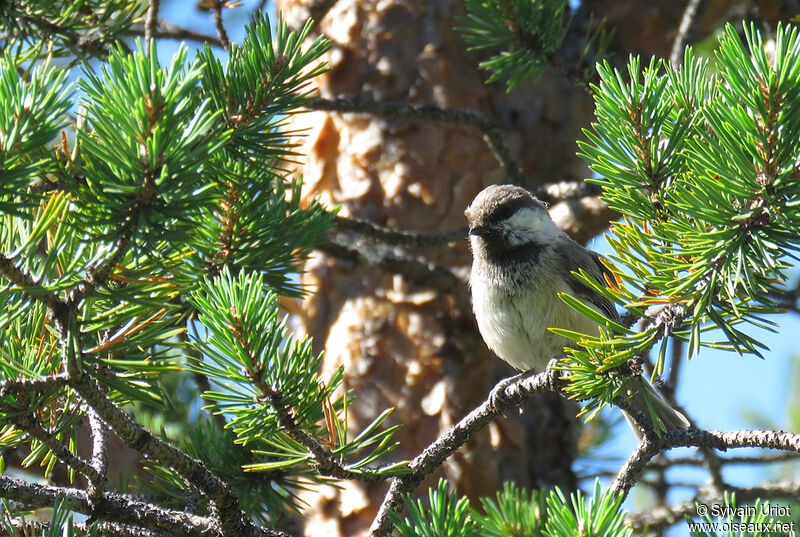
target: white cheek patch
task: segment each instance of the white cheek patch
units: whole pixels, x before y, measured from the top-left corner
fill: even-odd
[[[552,222],[545,210],[537,210],[525,207],[519,210],[515,213],[501,225],[506,233],[508,243],[513,246],[524,244],[536,240],[539,242],[553,240],[560,235],[560,231]]]

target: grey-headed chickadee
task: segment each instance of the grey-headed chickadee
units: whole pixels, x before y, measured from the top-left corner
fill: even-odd
[[[611,273],[599,262],[599,256],[571,239],[553,223],[544,204],[524,189],[513,185],[492,185],[480,192],[465,212],[468,222],[473,261],[470,282],[473,306],[481,335],[490,349],[502,359],[520,371],[543,370],[554,356],[562,354],[564,347],[574,345],[573,341],[549,331],[549,326],[595,335],[599,324],[569,307],[556,295],[563,292],[575,297],[612,320],[618,320],[618,313],[610,301],[579,281],[570,273],[582,269],[604,285],[604,273]],[[689,425],[685,417],[667,404],[644,379],[638,376],[629,394],[629,403],[647,416],[652,412],[666,429],[685,428]],[[638,437],[642,434],[626,414]]]

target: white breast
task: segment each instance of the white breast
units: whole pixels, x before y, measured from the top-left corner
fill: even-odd
[[[597,324],[567,306],[557,296],[558,292],[571,293],[565,282],[559,278],[540,278],[529,280],[523,287],[524,291],[517,289],[509,293],[508,288],[473,266],[471,281],[473,307],[481,334],[488,347],[502,359],[518,370],[543,370],[552,357],[562,353],[564,347],[574,343],[570,340],[552,333],[546,329],[552,327],[564,328],[588,334],[597,334]]]

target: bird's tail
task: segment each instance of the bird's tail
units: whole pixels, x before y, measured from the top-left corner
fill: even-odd
[[[689,428],[690,424],[685,416],[670,406],[642,376],[633,379],[631,388],[628,394],[628,403],[653,421],[654,426],[657,431]],[[637,437],[641,440],[643,434],[631,416],[627,412],[623,412],[626,419],[633,429]]]

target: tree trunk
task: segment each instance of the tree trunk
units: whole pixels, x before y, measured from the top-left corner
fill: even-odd
[[[395,437],[402,442],[394,454],[395,460],[410,459],[485,398],[497,379],[515,373],[486,349],[477,330],[464,282],[454,290],[411,284],[408,279],[364,264],[319,253],[308,263],[302,281],[314,293],[298,307],[298,322],[325,354],[325,368],[346,367],[346,387],[354,392],[351,421],[355,430],[367,424],[385,408],[396,407],[392,423],[404,424]],[[487,74],[476,67],[485,56],[467,52],[467,45],[454,29],[463,13],[463,3],[444,0],[411,0],[401,1],[353,0],[325,1],[277,0],[278,8],[293,26],[312,15],[319,21],[317,31],[331,38],[335,46],[327,58],[331,71],[315,80],[314,87],[323,98],[358,98],[376,101],[434,104],[444,108],[475,110],[492,118],[503,132],[523,170],[523,187],[584,178],[590,173],[575,155],[582,129],[591,122],[593,104],[585,87],[567,80],[559,70],[547,70],[536,84],[524,83],[508,94],[503,83],[484,84]],[[341,213],[398,230],[436,232],[465,226],[463,210],[486,185],[508,182],[480,132],[471,127],[416,120],[385,119],[374,115],[314,112],[293,117],[294,127],[307,129],[299,151],[308,156],[303,172],[307,196],[318,196],[329,209],[341,204]],[[566,409],[562,397],[540,397],[491,425],[445,463],[442,469],[461,493],[473,496],[493,494],[503,480],[511,479],[523,486],[577,486],[572,467],[576,452],[575,408]],[[304,515],[307,534],[359,535],[371,522],[387,487],[346,483],[343,489],[329,489]],[[584,240],[600,231],[611,215],[594,197],[553,206],[554,220]],[[448,246],[411,251],[466,278],[471,260],[466,239]],[[652,51],[672,38],[661,31],[658,47],[636,35],[622,37]],[[669,9],[670,28],[676,28],[682,7]],[[374,245],[365,239],[353,244],[356,249],[371,250]],[[612,9],[628,3],[608,1],[601,7],[625,17]],[[441,473],[434,475],[423,487],[436,481]],[[650,13],[663,22],[664,13]],[[581,11],[576,20],[588,20]]]

